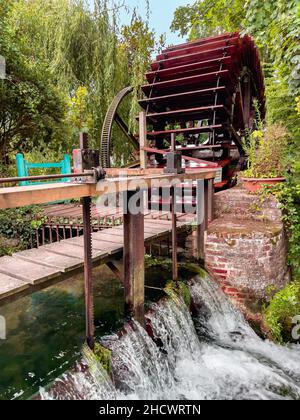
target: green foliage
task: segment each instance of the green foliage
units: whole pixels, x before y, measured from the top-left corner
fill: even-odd
[[[269,327],[273,337],[277,342],[282,343],[292,341],[291,333],[293,328],[292,319],[296,316],[300,314],[300,281],[299,280],[289,284],[283,289],[274,295],[266,309],[264,311],[264,315],[267,326]]]
[[[188,308],[190,307],[191,301],[191,295],[188,286],[183,282],[179,281],[177,282],[171,281],[169,282],[168,282],[164,290],[167,295],[173,300],[178,303],[180,302],[178,298],[182,298]]]
[[[28,207],[24,207],[15,209],[0,210],[0,236],[2,245],[0,249],[0,254],[3,255],[29,248],[30,242],[32,239],[34,245],[36,229],[40,227],[44,220],[43,216],[41,214],[41,209],[36,206],[32,206]]]
[[[267,186],[263,187],[260,191],[260,200],[262,203],[272,195],[278,200],[282,213],[282,219],[287,233],[289,249],[288,250],[288,260],[292,273],[293,278],[300,278],[300,185],[292,183],[292,179],[288,179],[288,183],[281,183],[271,187]]]
[[[135,88],[133,98],[124,105],[120,111],[122,118],[133,128],[137,108],[138,86],[141,84],[152,53],[156,45],[154,33],[144,21],[134,12],[131,24],[121,29],[118,25],[118,11],[121,6],[108,0],[94,0],[93,4],[78,0],[19,0],[15,1],[1,2],[0,9],[0,54],[6,57],[7,61],[8,78],[0,83],[0,146],[1,155],[7,164],[12,151],[24,152],[39,148],[40,142],[53,150],[70,153],[73,146],[77,145],[78,140],[77,135],[79,129],[88,127],[91,146],[99,148],[99,143],[103,121],[110,103],[116,93],[126,86],[131,85]],[[113,130],[113,161],[118,165],[126,163],[132,154],[132,148],[125,139],[124,135],[118,128]],[[164,42],[162,37],[159,44]]]
[[[246,2],[225,0],[198,0],[186,6],[180,7],[176,10],[171,28],[174,31],[179,31],[182,36],[188,35],[189,39],[213,35],[228,31],[232,32],[240,30],[245,33],[250,33],[254,38],[262,53],[262,60],[266,63],[273,63],[265,66],[267,81],[267,102],[268,120],[272,123],[282,121],[294,138],[295,146],[294,156],[299,162],[300,146],[299,118],[295,114],[294,98],[300,93],[300,45],[299,40],[300,4],[298,0],[282,0],[276,1],[246,0]]]
[[[258,102],[256,100],[254,104],[255,112],[255,118],[254,122],[255,130],[247,133],[244,143],[244,148],[248,157],[248,167],[246,171],[244,171],[243,176],[249,178],[271,178],[284,176],[287,169],[287,149],[289,136],[285,127],[279,123],[270,124],[265,127],[260,115]]]
[[[295,183],[300,183],[300,114],[297,114],[294,104],[295,104],[294,96],[290,91],[287,83],[282,80],[280,81],[274,77],[266,79],[267,119],[267,124],[271,124],[278,123],[285,126],[289,133],[289,140],[288,147],[286,151],[289,157],[290,163],[290,169],[293,173]]]
[[[183,134],[178,135],[176,136],[176,140],[179,144],[183,145],[184,144],[186,140]]]
[[[283,222],[288,233],[289,251],[289,263],[294,277],[300,278],[300,184],[294,185],[293,183],[289,182],[290,183],[277,185],[271,189],[271,193],[275,195],[279,202],[283,213]]]
[[[288,83],[292,92],[299,93],[300,87],[300,48],[299,37],[300,15],[300,4],[298,0],[288,0],[268,1],[262,2],[259,0],[246,0],[244,6],[246,13],[244,24],[245,29],[254,36],[259,46],[263,49],[265,57],[268,57],[274,64],[278,76]]]
[[[286,152],[288,141],[288,133],[284,126],[277,124],[266,126],[266,130],[256,130],[249,134],[249,141],[245,148],[248,155],[248,169],[242,174],[246,177],[255,178],[275,178],[284,176],[286,171]]]
[[[296,110],[299,115],[300,115],[300,97],[296,97],[295,99],[296,103]]]
[[[171,27],[172,32],[178,31],[182,37],[188,35],[190,40],[207,36],[216,35],[222,32],[234,32],[242,29],[242,22],[245,16],[244,3],[242,0],[198,0],[186,6],[181,6],[176,9]]]
[[[218,34],[224,32],[244,31],[253,35],[267,62],[273,62],[277,73],[277,77],[282,78],[290,87],[292,92],[299,93],[300,85],[300,50],[299,37],[300,15],[300,4],[298,0],[282,0],[274,1],[248,0],[244,1],[238,0],[198,0],[186,6],[179,7],[175,12],[174,18],[171,29],[179,32],[181,36],[187,36],[191,39]]]
[[[57,88],[49,82],[49,73],[45,67],[36,67],[32,61],[23,52],[20,47],[20,39],[14,32],[10,21],[10,15],[14,2],[2,2],[0,9],[1,19],[0,54],[6,58],[6,79],[0,81],[0,162],[7,164],[12,151],[27,151],[38,145],[41,138],[47,143],[53,142],[54,138],[58,141],[62,141],[64,131],[63,126],[65,101]]]
[[[157,267],[161,267],[162,269],[169,270],[172,266],[172,260],[169,258],[157,258],[151,255],[146,254],[145,257],[145,266],[146,268]]]

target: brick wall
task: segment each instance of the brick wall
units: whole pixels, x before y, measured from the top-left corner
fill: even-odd
[[[289,279],[287,263],[287,243],[283,226],[281,222],[281,213],[275,200],[262,204],[257,202],[257,197],[238,189],[233,189],[216,194],[216,213],[217,217],[209,226],[205,239],[205,263],[207,268],[221,285],[224,291],[232,300],[249,308],[253,308],[257,303],[267,299],[273,293],[284,286]]]

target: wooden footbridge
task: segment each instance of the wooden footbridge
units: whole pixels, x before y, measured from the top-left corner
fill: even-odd
[[[184,191],[188,182],[193,204],[197,204],[197,231],[198,251],[201,256],[205,231],[213,215],[214,188],[220,189],[232,186],[237,172],[243,167],[245,160],[243,141],[246,132],[252,129],[255,114],[254,99],[259,103],[262,119],[265,113],[264,81],[258,51],[251,36],[235,33],[221,35],[167,48],[156,59],[146,77],[148,83],[141,87],[143,98],[138,102],[143,110],[139,115],[139,136],[132,134],[118,112],[121,101],[134,90],[128,86],[117,94],[108,110],[103,126],[100,151],[88,149],[86,134],[80,137],[80,149],[73,152],[74,174],[2,179],[0,183],[13,182],[42,181],[46,179],[69,179],[74,181],[66,183],[4,188],[0,189],[0,209],[81,198],[83,237],[73,238],[0,259],[0,294],[29,288],[33,285],[62,275],[84,266],[86,310],[86,335],[89,346],[94,347],[92,264],[107,261],[115,254],[123,250],[124,273],[120,273],[111,265],[124,284],[125,296],[125,313],[144,324],[144,257],[145,241],[171,231],[172,240],[173,280],[177,280],[177,230],[187,223],[178,217],[176,195],[177,190]],[[122,225],[105,231],[93,232],[91,219],[92,207],[92,197],[102,197],[112,194],[123,194]],[[119,170],[110,168],[113,126],[115,122],[126,136],[133,150],[131,168],[138,167],[142,169]],[[164,193],[169,187],[170,221],[154,220],[148,210],[155,201],[153,191],[158,191],[157,205],[162,211],[166,203]],[[131,202],[136,202],[137,211],[131,211]]]
[[[76,198],[82,198],[84,231],[83,237],[77,237],[14,254],[15,255],[0,258],[0,295],[5,296],[32,290],[39,284],[57,280],[68,273],[83,267],[85,274],[85,291],[87,314],[87,340],[92,349],[94,344],[92,264],[107,263],[123,281],[125,293],[125,312],[129,318],[133,317],[143,324],[144,314],[144,266],[145,242],[167,234],[172,234],[173,270],[173,278],[177,280],[177,232],[195,220],[194,216],[177,217],[175,209],[175,187],[179,184],[196,182],[200,193],[198,197],[198,226],[199,244],[203,242],[208,220],[212,220],[215,170],[195,169],[186,173],[166,174],[163,170],[143,169],[129,169],[125,177],[124,170],[117,176],[120,171],[115,169],[107,169],[106,178],[93,183],[75,181],[68,183],[25,186],[0,189],[0,209],[4,209]],[[112,190],[117,194],[123,193],[123,225],[92,233],[90,207],[85,205],[85,201],[90,202],[92,197],[106,197]],[[162,183],[171,186],[171,220],[157,219],[157,212],[145,211],[142,198],[147,190]],[[123,251],[124,272],[120,274],[111,262],[113,256]],[[130,212],[130,202],[136,194],[138,198],[138,212]],[[85,176],[91,176],[90,171],[85,171]]]
[[[75,272],[84,268],[84,239],[81,235],[72,238],[45,245],[39,247],[15,253],[11,256],[0,257],[0,301],[13,298],[18,298],[18,296],[29,293],[70,276]],[[119,225],[92,234],[92,240],[93,246],[92,259],[93,265],[107,264],[120,279],[122,275],[111,261],[114,257],[118,257],[123,252],[124,244],[124,239],[123,226]],[[144,237],[145,241],[145,245],[150,244],[154,241],[160,241],[170,236],[172,229],[172,225],[169,214],[157,212],[150,212],[145,214]],[[178,231],[185,231],[188,226],[196,221],[192,215],[183,215],[178,217],[177,228]]]

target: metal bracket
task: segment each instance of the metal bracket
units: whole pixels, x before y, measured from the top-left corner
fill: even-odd
[[[166,153],[167,161],[167,165],[165,169],[164,168],[164,173],[169,174],[181,174],[185,173],[185,169],[182,166],[182,154],[180,151],[176,151],[176,141],[175,134],[172,133],[171,138],[171,152]]]
[[[167,165],[165,169],[164,168],[164,173],[169,174],[181,174],[185,173],[185,169],[183,168],[182,167],[182,153],[179,151],[173,151],[166,154],[167,160]]]
[[[93,175],[86,177],[81,177],[75,178],[76,182],[81,182],[86,183],[95,184],[101,180],[105,179],[106,173],[104,169],[100,167],[100,154],[99,150],[91,149],[87,147],[88,142],[88,138],[87,133],[82,133],[80,140],[80,149],[73,150],[74,173],[81,173],[93,171]]]

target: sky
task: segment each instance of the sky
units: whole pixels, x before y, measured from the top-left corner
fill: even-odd
[[[193,3],[193,0],[149,0],[150,4],[150,28],[155,30],[158,36],[163,33],[166,33],[167,44],[177,44],[185,41],[177,35],[170,31],[170,26],[173,19],[174,13],[177,7],[182,6]],[[137,7],[141,16],[145,18],[146,16],[146,4],[145,0],[125,0],[126,5],[132,10],[135,7]],[[130,14],[127,14],[125,10],[122,10],[120,14],[121,22],[125,24],[130,22]]]

